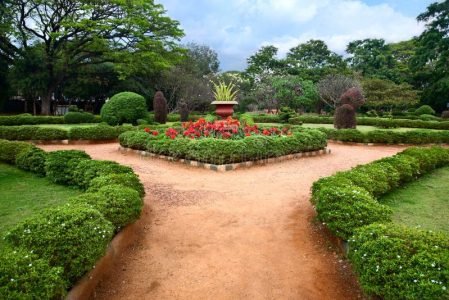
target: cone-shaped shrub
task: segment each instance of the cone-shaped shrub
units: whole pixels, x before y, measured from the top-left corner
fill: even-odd
[[[153,104],[155,115],[155,121],[161,124],[165,124],[167,120],[167,102],[162,92],[158,91],[155,95],[154,97]]]
[[[355,110],[352,106],[348,104],[344,104],[336,109],[334,120],[334,127],[338,129],[347,129],[356,128],[356,115]]]

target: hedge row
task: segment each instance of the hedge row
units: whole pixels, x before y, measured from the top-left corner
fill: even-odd
[[[132,126],[119,126],[115,127],[106,125],[100,125],[89,127],[73,127],[69,129],[43,127],[37,126],[0,126],[0,139],[13,140],[62,140],[66,139],[75,140],[108,140],[115,139],[123,132],[134,129]]]
[[[59,116],[34,116],[30,114],[26,114],[6,116],[0,116],[0,126],[28,125],[51,124],[63,124],[92,123],[101,123],[101,118],[88,113],[71,112],[65,115],[69,117]]]
[[[378,118],[362,117],[358,117],[357,120],[357,125],[361,125],[374,126],[384,128],[396,128],[400,127],[409,128],[437,129],[444,130],[449,130],[449,121],[425,121],[421,120],[401,119]],[[334,120],[333,117],[306,116],[305,116],[300,116],[295,118],[304,123],[315,124],[333,124]]]
[[[226,140],[210,138],[206,138],[194,140],[186,138],[177,138],[173,140],[163,137],[153,137],[144,132],[138,131],[132,131],[126,132],[119,137],[120,144],[125,147],[141,150],[145,150],[149,152],[178,158],[193,160],[205,163],[218,164],[238,163],[239,162],[264,159],[272,157],[277,157],[294,153],[317,150],[325,148],[327,144],[326,135],[317,130],[310,129],[294,132],[292,136],[285,137],[269,136],[252,136],[237,140]]]
[[[327,137],[332,140],[337,140],[347,142],[367,143],[404,144],[428,144],[449,143],[449,131],[445,130],[441,130],[437,131],[433,130],[414,130],[401,132],[389,130],[375,130],[366,132],[362,132],[356,129],[343,129],[339,130],[333,129],[319,128],[322,132],[326,133]]]
[[[446,299],[449,295],[446,289],[449,281],[449,236],[407,228],[391,223],[392,210],[378,201],[379,197],[402,185],[439,167],[449,165],[449,149],[439,147],[425,148],[412,147],[394,156],[382,159],[369,164],[356,167],[349,171],[340,172],[333,176],[320,179],[312,185],[312,202],[316,208],[319,220],[324,223],[335,235],[349,241],[349,256],[359,276],[362,287],[368,293],[388,299]]]
[[[19,223],[5,235],[6,247],[0,251],[0,295],[6,299],[61,299],[66,293],[83,275],[91,270],[97,261],[104,253],[115,232],[139,218],[143,204],[144,189],[136,174],[129,168],[110,161],[102,161],[92,160],[85,152],[73,150],[46,152],[24,142],[0,140],[0,161],[13,164],[22,169],[44,176],[56,183],[74,186],[88,192],[70,199],[68,204],[45,210]]]

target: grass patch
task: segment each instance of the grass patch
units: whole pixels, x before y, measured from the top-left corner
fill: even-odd
[[[394,211],[393,220],[396,223],[402,224],[413,227],[419,226],[424,229],[449,233],[449,167],[445,167],[436,170],[429,174],[401,188],[396,190],[380,199],[381,202],[391,207]]]
[[[385,129],[373,126],[359,125],[355,128],[362,132],[367,132],[377,130],[386,130],[390,131],[403,132],[415,130],[420,130],[420,128],[397,128]],[[312,124],[306,123],[301,126],[307,128],[319,129],[318,128],[334,129],[334,125],[332,124]],[[289,124],[275,123],[256,123],[260,126],[275,126],[275,127],[288,125]],[[426,130],[433,131],[437,131],[439,130],[433,129],[427,129]]]
[[[80,190],[54,184],[44,178],[41,178],[29,173],[8,165],[0,163],[0,237],[1,237],[12,227],[27,217],[46,208],[56,206],[67,202],[68,198],[81,194]],[[3,239],[0,238],[0,249],[3,245]]]
[[[35,126],[47,128],[56,128],[60,129],[69,130],[74,127],[93,127],[98,126],[98,123],[83,123],[79,124],[41,124],[35,125]]]

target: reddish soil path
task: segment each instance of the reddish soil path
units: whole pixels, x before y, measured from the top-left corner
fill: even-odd
[[[116,268],[99,287],[94,295],[95,299],[318,299],[361,299],[359,288],[349,267],[328,242],[319,226],[314,223],[314,211],[309,201],[309,192],[312,183],[320,177],[386,156],[394,155],[401,147],[330,145],[331,155],[294,160],[223,173],[189,167],[156,159],[144,160],[134,154],[117,152],[118,144],[97,145],[43,146],[45,150],[68,149],[83,149],[96,159],[109,159],[133,167],[145,184],[147,194],[142,233],[139,240],[117,264]]]

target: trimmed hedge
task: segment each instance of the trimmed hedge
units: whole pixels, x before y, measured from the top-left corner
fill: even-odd
[[[34,147],[32,147],[24,151],[21,151],[16,157],[16,164],[18,168],[35,173],[39,176],[45,176],[45,162],[47,157],[47,153],[41,149]]]
[[[47,259],[41,258],[29,251],[18,248],[14,250],[6,248],[0,251],[0,291],[1,299],[15,300],[20,299],[62,299],[66,294],[67,282],[62,278],[63,268],[50,266]]]
[[[449,121],[430,121],[407,119],[396,119],[384,118],[362,117],[357,117],[357,125],[375,126],[382,128],[396,128],[400,127],[409,128],[435,129],[444,130],[449,130]],[[334,124],[334,117],[305,116],[300,116],[295,119],[304,123],[315,124]]]
[[[125,147],[141,150],[146,150],[153,153],[214,164],[224,164],[263,159],[291,154],[300,152],[317,150],[325,148],[327,144],[326,136],[318,130],[308,129],[301,130],[297,129],[292,136],[252,136],[237,140],[226,140],[210,138],[204,138],[196,140],[192,140],[187,138],[177,138],[173,140],[163,137],[157,138],[153,138],[148,134],[140,132],[126,132],[119,137],[120,144]]]
[[[91,123],[93,123],[95,119],[95,117],[93,114],[85,112],[69,112],[64,115],[64,123],[69,124]]]
[[[64,124],[64,117],[60,116],[34,116],[30,114],[20,114],[22,115],[0,116],[0,126],[24,125],[50,124]]]
[[[362,132],[356,129],[344,129],[340,130],[321,128],[319,130],[325,133],[329,139],[347,142],[368,143],[375,143],[396,144],[400,143],[407,144],[430,144],[449,143],[449,131],[443,130],[439,131],[427,130],[416,130],[401,132],[386,130],[375,130],[366,132]]]
[[[72,205],[68,205],[46,210],[38,214],[28,218],[16,226],[9,232],[5,236],[5,240],[13,247],[23,248],[43,258],[48,259],[51,266],[62,267],[64,270],[63,276],[69,283],[73,284],[94,266],[96,262],[104,253],[107,246],[113,235],[113,227],[111,223],[104,218],[102,214],[98,211],[85,205]]]
[[[361,284],[366,292],[388,299],[446,299],[449,295],[446,289],[449,281],[449,237],[444,234],[435,234],[395,225],[390,222],[392,210],[378,202],[377,197],[386,194],[397,187],[439,167],[449,165],[449,149],[439,147],[423,148],[413,147],[391,157],[386,158],[316,181],[312,188],[312,202],[316,208],[319,220],[324,223],[335,235],[349,241],[349,257],[359,275]]]
[[[143,119],[147,117],[147,110],[146,101],[144,97],[138,94],[131,92],[122,92],[115,95],[101,107],[101,118],[110,125],[119,125],[125,123],[130,123],[137,124],[137,119]]]
[[[47,153],[47,158],[45,164],[46,175],[48,179],[55,183],[62,184],[70,185],[74,185],[74,172],[78,164],[83,160],[90,160],[90,156],[83,151],[75,150],[61,150]]]
[[[145,190],[143,185],[140,181],[137,175],[133,174],[111,174],[99,176],[91,180],[87,192],[96,192],[105,186],[110,185],[119,185],[130,188],[138,192],[142,198],[145,194]]]
[[[281,123],[281,119],[280,119],[279,115],[269,114],[270,115],[264,114],[253,114],[255,115],[250,115],[252,116],[255,123]]]
[[[24,142],[20,142],[4,140],[0,139],[0,161],[2,161],[11,164],[15,164],[17,156],[22,152],[32,149],[34,146],[28,143]]]

